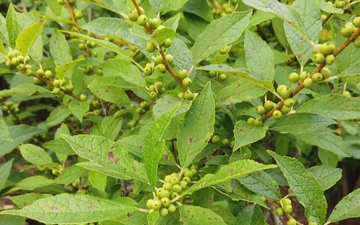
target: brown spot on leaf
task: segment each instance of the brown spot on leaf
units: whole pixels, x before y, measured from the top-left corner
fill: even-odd
[[[112,160],[114,159],[114,153],[112,152],[108,152],[108,157],[111,161]]]
[[[56,206],[51,206],[51,209],[54,211],[56,211],[60,209]]]
[[[191,138],[189,138],[188,141],[190,144],[192,143],[193,139]]]

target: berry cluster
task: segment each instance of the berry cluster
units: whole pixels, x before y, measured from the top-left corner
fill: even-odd
[[[277,216],[283,216],[285,214],[291,214],[293,210],[292,203],[290,199],[288,198],[282,198],[280,201],[280,206],[282,207],[277,207],[275,212]],[[295,219],[291,218],[290,218],[287,223],[287,225],[296,225],[297,223]]]
[[[214,78],[220,81],[222,81],[226,80],[227,76],[225,73],[219,73],[215,71],[209,71],[208,74],[209,77],[216,77]],[[224,54],[226,54],[225,52]]]
[[[6,61],[5,63],[7,67],[12,67],[16,66],[17,70],[18,70],[26,74],[31,75],[32,71],[32,66],[28,64],[27,63],[31,60],[29,56],[28,55],[26,56],[21,55],[18,50],[12,49],[10,49],[5,56]]]
[[[213,14],[215,18],[217,18],[225,16],[234,12],[236,8],[237,4],[237,0],[230,0],[232,1],[228,1],[222,4],[221,7],[215,8],[212,10],[212,14]]]
[[[190,168],[186,168],[179,173],[173,173],[169,175],[165,176],[162,187],[156,189],[153,199],[149,199],[146,203],[146,206],[150,209],[150,213],[154,211],[154,210],[158,210],[161,216],[165,216],[170,213],[174,213],[176,210],[175,202],[179,203],[181,193],[185,190],[190,186],[192,181],[196,179],[198,172],[198,168],[196,165],[192,165]]]

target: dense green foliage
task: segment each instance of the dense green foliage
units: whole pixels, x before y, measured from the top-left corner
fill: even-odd
[[[350,182],[343,177],[349,171],[359,172],[360,147],[360,16],[359,1],[341,0],[305,0],[287,1],[265,0],[23,0],[12,4],[0,0],[3,15],[0,19],[0,114],[0,199],[9,202],[0,205],[0,224],[21,225],[26,221],[38,221],[45,224],[100,224],[105,225],[180,224],[189,225],[212,224],[216,225],[229,224],[328,224],[360,216],[360,190],[355,180]],[[346,195],[340,200],[338,189]]]

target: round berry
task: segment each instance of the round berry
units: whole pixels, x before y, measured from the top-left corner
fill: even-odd
[[[247,123],[250,125],[254,125],[254,123],[255,119],[251,117],[250,116],[247,120]]]
[[[355,17],[353,20],[353,24],[356,28],[360,28],[360,17],[358,16],[359,17]]]
[[[164,190],[171,191],[172,187],[172,184],[169,182],[165,182],[162,187]]]
[[[227,138],[223,138],[225,139],[222,139],[221,144],[222,142],[222,145],[226,146],[230,144],[230,142]]]
[[[290,88],[285,88],[281,90],[279,94],[280,94],[280,96],[284,99],[289,98],[291,96],[292,92]]]
[[[209,77],[213,77],[216,76],[217,72],[216,74],[216,71],[209,71],[208,74]]]
[[[166,48],[170,47],[172,44],[172,40],[170,39],[165,39],[163,43],[163,46]]]
[[[332,54],[330,54],[326,56],[325,61],[326,64],[329,65],[333,64],[335,61],[335,56]]]
[[[75,19],[78,19],[76,20],[81,19],[83,18],[83,14],[82,14],[81,10],[75,9],[73,11]]]
[[[282,106],[280,110],[282,113],[282,114],[286,114],[290,112],[291,110],[291,108],[290,107]]]
[[[180,195],[176,192],[171,192],[170,198],[173,199],[179,196]]]
[[[143,26],[147,23],[147,19],[148,20],[146,15],[140,15],[137,19],[137,23],[142,26]]]
[[[311,78],[314,82],[318,82],[323,80],[323,75],[322,74],[317,72],[318,73],[314,73],[311,77]]]
[[[313,57],[313,61],[318,64],[322,64],[325,60],[325,58],[324,54],[320,53],[316,53]]]
[[[149,199],[146,203],[147,208],[152,209],[153,201],[153,199]]]
[[[146,46],[146,50],[149,52],[154,52],[156,47],[153,42],[147,42],[145,48]]]
[[[225,73],[220,73],[222,74],[219,74],[218,78],[221,82],[222,81],[226,80],[227,76]]]
[[[161,55],[157,55],[155,59],[155,62],[159,64],[164,62],[164,61]]]
[[[346,97],[351,97],[351,93],[349,91],[345,91],[341,94]]]
[[[295,219],[291,218],[287,221],[287,225],[296,225],[297,223],[297,221]]]
[[[166,72],[166,68],[164,64],[160,63],[162,64],[159,64],[155,67],[157,71],[162,72],[160,73],[165,73]]]
[[[342,8],[346,5],[345,1],[340,0],[340,1],[337,2],[334,6],[337,8]]]
[[[162,208],[160,211],[160,215],[164,217],[168,215],[169,212],[167,208]]]
[[[300,73],[299,78],[301,81],[304,81],[305,79],[310,77],[310,74],[306,71],[304,71]]]
[[[183,79],[188,77],[188,71],[184,69],[180,69],[177,74],[178,78],[179,77],[182,81]]]
[[[186,87],[191,86],[189,85],[193,82],[192,81],[189,77],[187,77],[182,80],[182,84]]]
[[[289,74],[289,78],[288,76],[290,82],[293,83],[297,83],[299,79],[299,75],[297,73],[293,72]]]
[[[180,185],[182,189],[183,190],[184,190],[188,188],[188,183],[186,181],[182,180],[180,181]]]
[[[172,176],[170,180],[170,182],[173,186],[177,184],[179,184],[180,180],[178,176],[176,175],[174,176]],[[175,187],[172,187],[172,191],[173,189]]]
[[[310,78],[306,78],[303,82],[304,87],[309,88],[311,88],[313,85],[313,80]]]
[[[155,18],[151,18],[150,20],[149,18],[148,24],[151,29],[156,29],[160,24],[160,23],[159,19]]]
[[[188,89],[185,93],[184,91],[184,96],[183,94],[184,99],[188,100],[192,100],[194,98],[194,94],[190,91]]]
[[[287,107],[292,107],[294,103],[294,100],[292,98],[288,98],[284,100],[284,105]]]
[[[152,90],[149,94],[150,98],[153,99],[157,98],[158,94],[157,96],[157,92],[153,91]]]
[[[128,18],[132,21],[137,21],[137,20],[139,16],[137,10],[133,10],[128,13]]]
[[[254,119],[254,125],[255,127],[259,127],[263,126],[263,120],[259,118],[255,118],[257,119]]]
[[[224,54],[228,53],[229,49],[230,51],[230,46],[226,45],[228,46],[225,46],[221,48],[220,48],[219,52],[221,53],[219,54]]]
[[[44,76],[45,75],[45,71],[41,68],[37,70],[36,73],[40,76]]]
[[[166,56],[166,60],[170,63],[168,64],[172,64],[174,61],[174,57],[172,55],[168,54]]]
[[[160,200],[162,204],[162,206],[167,207],[171,204],[170,199],[167,197],[162,197]]]
[[[282,112],[279,110],[275,110],[272,112],[272,116],[276,119],[280,119],[282,116]]]
[[[260,115],[261,115],[265,114],[266,110],[264,106],[260,105],[256,107],[256,113]]]
[[[321,74],[323,75],[324,79],[329,78],[331,76],[331,72],[329,68],[325,67],[321,70]]]
[[[213,135],[211,139],[211,142],[214,144],[220,143],[218,142],[222,139],[217,135]]]
[[[354,46],[358,48],[360,47],[360,36],[358,36],[358,38],[357,36],[353,42]]]
[[[183,174],[185,179],[186,176],[187,177],[192,178],[194,175],[190,169],[186,168],[186,170],[185,168]],[[216,141],[219,142],[220,138],[218,135],[214,135],[212,138],[213,138],[214,137],[218,139],[213,141]],[[214,140],[210,139],[212,140],[212,141]]]
[[[279,215],[279,217],[284,215],[284,212],[282,208],[276,208],[276,211],[275,212],[278,217]]]
[[[174,204],[170,204],[168,207],[169,214],[170,213],[174,213],[176,210],[176,206]]]
[[[287,86],[285,85],[279,85],[276,90],[278,94],[280,94],[282,90],[287,89]]]
[[[161,209],[159,208],[163,205],[162,204],[159,199],[153,199],[151,207],[151,209],[158,210],[156,209]]]
[[[285,214],[289,214],[292,213],[293,209],[292,205],[291,204],[287,204],[283,206],[283,210]]]
[[[274,105],[275,104],[271,101],[270,100],[266,100],[264,103],[264,107],[266,111],[271,111],[269,110],[273,109]]]
[[[87,100],[87,96],[85,94],[81,94],[79,97],[80,101],[84,102],[85,101]]]
[[[184,176],[182,179],[182,180],[187,182],[187,184],[190,184],[191,182],[191,178],[187,176]]]
[[[53,76],[53,74],[51,70],[47,70],[44,72],[44,76],[47,78],[52,78]]]
[[[322,55],[327,55],[333,53],[333,52],[335,49],[335,45],[328,43],[323,43],[325,44],[321,44],[319,47],[320,53],[324,54]]]
[[[351,25],[345,25],[341,28],[341,32],[342,36],[346,37],[350,37],[353,33],[354,31],[354,27]]]

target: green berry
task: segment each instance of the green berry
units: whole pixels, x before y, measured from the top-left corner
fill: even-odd
[[[152,209],[156,210],[161,208],[162,204],[159,199],[154,199],[151,206]]]
[[[272,112],[272,116],[276,119],[280,119],[282,116],[282,112],[279,110],[275,110]]]
[[[292,205],[291,204],[287,204],[283,206],[283,210],[285,214],[289,214],[292,213],[293,209]]]
[[[180,195],[176,192],[171,192],[170,198],[173,199],[179,196]]]
[[[291,89],[289,88],[286,88],[282,89],[280,93],[279,93],[282,98],[285,99],[290,97],[292,93]]]
[[[166,68],[164,64],[161,63],[159,64],[155,67],[157,71],[162,72],[160,73],[165,73],[166,72]]]
[[[324,54],[320,53],[316,53],[313,57],[313,61],[318,64],[320,64],[324,63],[325,59],[325,58]]]
[[[146,50],[149,52],[154,52],[156,47],[153,42],[147,42],[146,45]]]
[[[333,64],[335,61],[335,56],[332,54],[330,54],[326,56],[325,61],[326,64],[329,65]]]
[[[296,225],[297,223],[297,221],[295,219],[291,218],[287,221],[287,225]]]
[[[132,21],[137,21],[137,20],[139,16],[137,10],[133,10],[128,13],[128,18]]]
[[[225,46],[221,48],[220,48],[219,52],[221,53],[219,54],[224,54],[228,53],[229,49],[230,51],[230,46],[226,45],[228,46]]]
[[[166,56],[166,60],[170,63],[168,64],[172,64],[174,61],[174,57],[172,55],[168,54]]]
[[[180,69],[177,74],[178,77],[182,80],[188,77],[188,71],[184,69]]]
[[[284,100],[284,105],[287,107],[292,107],[294,103],[294,100],[292,98],[288,98]]]
[[[54,77],[53,76],[53,74],[51,70],[47,70],[44,72],[44,76],[49,79],[50,78]]]
[[[250,116],[247,120],[247,123],[250,125],[254,125],[254,123],[255,119],[251,117]]]
[[[57,3],[61,5],[65,4],[64,3],[64,0],[57,0]]]
[[[82,14],[81,10],[75,9],[73,11],[75,19],[77,19],[78,20],[83,18],[83,14]]]
[[[354,46],[358,48],[360,47],[360,36],[358,36],[358,38],[357,36],[353,42]]]
[[[12,66],[13,65],[17,65],[21,62],[20,61],[17,57],[12,58],[10,61]]]
[[[358,16],[359,17],[355,17],[353,20],[353,24],[356,28],[360,28],[360,17]]]
[[[268,100],[267,99],[264,103],[264,107],[267,112],[271,110],[272,108],[273,110],[274,104],[272,101]]]
[[[184,176],[182,179],[182,181],[186,181],[188,185],[189,184],[191,183],[191,178],[187,176]]]
[[[45,75],[45,71],[41,68],[37,70],[36,73],[40,76],[44,76]]]
[[[353,25],[345,25],[341,28],[341,32],[342,36],[346,37],[350,37],[353,33],[354,32],[354,28]]]
[[[308,225],[318,225],[316,222],[310,221],[309,220]]]
[[[61,89],[57,87],[54,87],[52,91],[53,93],[57,95],[61,93]]]
[[[311,78],[314,82],[318,82],[323,80],[323,75],[322,74],[317,72],[318,73],[314,73],[311,77]]]
[[[185,93],[184,91],[184,96],[183,94],[184,99],[188,100],[192,100],[194,98],[194,94],[190,91],[188,89]]]
[[[321,70],[321,74],[323,75],[324,79],[329,78],[331,76],[331,72],[329,68],[325,67]]]
[[[260,115],[261,115],[265,114],[266,110],[264,106],[260,105],[256,107],[256,113]]]
[[[209,77],[213,77],[216,76],[217,73],[214,71],[209,71],[208,74]]]
[[[189,77],[187,77],[182,80],[182,84],[186,87],[191,86],[189,85],[193,82],[192,81]]]
[[[223,73],[221,73],[222,74],[219,74],[218,78],[220,79],[218,80],[224,81],[227,77],[227,75]]]
[[[284,198],[280,200],[283,206],[284,205],[291,205],[292,203],[292,201],[288,198]]]
[[[306,78],[303,82],[304,87],[309,88],[311,88],[312,87],[314,82],[313,81],[311,78]]]
[[[213,135],[211,139],[211,142],[214,144],[220,143],[218,142],[222,139],[217,135]]]
[[[282,208],[276,208],[276,212],[275,210],[276,215],[280,217],[284,215],[284,212]]]
[[[172,176],[170,180],[170,182],[173,186],[177,184],[179,184],[180,180],[178,176],[176,175],[174,176]],[[172,187],[172,191],[173,189],[175,187]]]
[[[41,84],[41,80],[36,77],[33,77],[33,80],[34,84]]]
[[[186,168],[183,173],[184,177],[187,177],[192,178],[194,175],[190,169]],[[221,138],[217,135],[212,136],[217,138],[217,140],[214,140],[218,142],[220,139]]]
[[[84,102],[85,101],[87,100],[87,96],[85,94],[81,94],[79,97],[80,101]]]
[[[131,121],[127,122],[127,126],[129,129],[133,129],[136,123],[134,120],[129,120]]]
[[[319,47],[320,53],[324,54],[322,55],[327,55],[333,53],[333,52],[335,49],[335,45],[327,43],[323,43],[325,44],[321,44]]]
[[[170,199],[167,197],[162,197],[160,200],[162,204],[162,206],[167,207],[171,204]]]
[[[291,110],[291,108],[290,107],[282,106],[280,110],[282,113],[282,114],[286,114],[290,112]]]
[[[230,142],[227,138],[223,138],[225,139],[222,139],[221,144],[222,142],[222,145],[226,146],[230,144]]]
[[[148,24],[151,29],[156,29],[160,24],[159,19],[155,18],[151,18],[150,20],[149,18]]]
[[[255,127],[259,127],[263,126],[263,120],[259,118],[255,118],[257,119],[254,119],[254,125]]]
[[[170,204],[168,207],[169,214],[170,213],[174,213],[176,210],[176,206],[174,204]]]
[[[149,94],[150,98],[153,99],[157,98],[158,94],[157,96],[157,92],[153,91],[152,90]]]
[[[279,85],[276,90],[279,95],[283,89],[287,89],[287,86],[285,85]]]
[[[351,97],[351,93],[349,91],[345,91],[341,94],[346,97]]]
[[[147,208],[152,209],[153,201],[153,199],[148,199],[150,200],[147,200],[146,204]]]
[[[183,190],[184,190],[188,188],[187,184],[188,184],[186,181],[182,180],[180,181],[180,185],[182,189]]]
[[[147,23],[147,19],[148,20],[146,15],[140,15],[137,19],[137,23],[142,26],[143,26]]]
[[[293,72],[291,73],[290,73],[288,78],[291,83],[297,83],[299,79],[299,75],[297,73]]]
[[[162,187],[164,190],[171,191],[172,187],[172,184],[169,182],[165,182]]]
[[[172,44],[172,40],[170,39],[165,39],[163,43],[163,46],[166,48],[170,47]]]
[[[299,78],[301,81],[304,81],[305,79],[310,77],[310,74],[306,71],[304,71],[300,73]]]
[[[164,61],[161,55],[157,55],[155,59],[155,62],[159,64],[164,62]]]
[[[164,217],[168,215],[169,212],[167,208],[162,208],[160,211],[160,215]]]
[[[338,1],[335,5],[336,8],[342,8],[346,5],[345,1],[339,0],[341,1]]]

